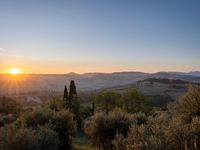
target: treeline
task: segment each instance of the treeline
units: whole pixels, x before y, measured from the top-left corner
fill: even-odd
[[[74,148],[72,143],[75,132],[80,131],[84,132],[91,139],[93,143],[98,149],[107,150],[193,150],[199,150],[200,146],[200,87],[196,86],[189,87],[188,92],[175,101],[170,103],[166,109],[153,108],[150,102],[140,92],[135,89],[129,90],[121,94],[115,92],[105,91],[91,95],[90,97],[89,104],[82,103],[82,98],[78,96],[78,95],[74,81],[72,80],[68,94],[67,86],[65,87],[63,99],[55,99],[49,100],[47,104],[45,104],[38,108],[26,109],[14,100],[4,97],[0,98],[0,150],[69,150]]]
[[[147,81],[152,82],[150,83],[157,82],[167,84],[196,84],[198,83],[189,82],[184,80],[176,79],[161,78],[147,78],[149,79],[145,79],[138,82],[143,82]]]

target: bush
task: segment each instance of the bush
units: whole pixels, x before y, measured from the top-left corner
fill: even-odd
[[[49,108],[55,111],[59,111],[65,108],[65,101],[61,99],[51,99],[51,100],[47,102],[47,108]]]
[[[97,113],[93,116],[92,116],[90,120],[85,123],[85,132],[90,136],[93,141],[98,147],[103,149],[106,150],[112,149],[113,145],[112,146],[112,141],[117,133],[119,133],[123,135],[126,135],[132,122],[133,122],[132,117],[132,116],[125,112],[119,109],[116,109],[112,111],[107,115],[104,113],[103,112]]]
[[[31,128],[37,130],[38,126],[45,126],[48,124],[52,126],[52,130],[56,132],[58,134],[60,145],[59,143],[59,148],[60,150],[65,149],[70,149],[72,144],[72,136],[75,130],[76,125],[73,119],[73,114],[66,110],[59,111],[57,112],[53,110],[45,108],[40,108],[32,111],[19,118],[17,122],[16,121],[16,126],[20,127]]]
[[[58,135],[60,142],[60,148],[58,149],[62,150],[71,149],[72,145],[72,136],[75,130],[76,125],[75,124],[74,120],[73,119],[73,115],[68,111],[64,110],[62,111],[61,111],[57,113],[56,112],[56,116],[52,121],[52,123],[54,127],[54,131],[56,131]]]
[[[121,95],[115,92],[111,92],[105,91],[103,92],[102,92],[96,95],[95,100],[96,103],[101,110],[103,110],[107,113],[111,110],[115,109],[114,108],[119,106],[120,104],[119,102],[120,96]]]
[[[197,150],[200,146],[200,119],[198,118],[193,118],[191,122],[191,123],[184,124],[180,118],[174,118],[170,123],[165,132],[166,136],[168,141],[173,145],[174,149],[184,149]]]
[[[127,137],[124,136],[118,133],[113,141],[113,145],[114,144],[116,150],[159,150],[163,150],[163,149],[167,150],[171,148],[173,148],[172,147],[168,141],[167,142],[164,132],[165,128],[166,127],[161,124],[158,123],[161,122],[157,120],[158,118],[156,117],[154,118],[150,118],[150,122],[149,120],[141,124],[133,124],[131,127]]]
[[[6,126],[8,127],[1,128],[0,131],[0,149],[3,150],[58,150],[59,142],[59,140],[56,132],[55,132],[51,129],[48,127],[40,127],[36,130],[31,129],[33,128],[25,128],[17,129],[12,126]]]
[[[151,104],[150,106],[150,102],[148,102],[145,98],[139,91],[135,89],[130,89],[132,90],[129,90],[125,93],[122,95],[121,100],[121,104],[124,110],[125,109],[127,112],[132,113],[142,112],[146,113],[150,112],[152,109]]]
[[[0,127],[1,127],[7,124],[13,123],[16,119],[17,117],[13,114],[9,114],[5,115],[3,114],[1,115],[0,113]]]
[[[60,143],[58,135],[58,133],[52,130],[50,126],[49,128],[46,124],[46,126],[39,126],[36,133],[38,140],[38,144],[40,148],[40,150],[58,150],[59,148]]]
[[[200,87],[198,86],[189,86],[188,91],[187,93],[180,97],[178,101],[176,101],[173,103],[169,104],[168,108],[173,114],[181,116],[189,116],[191,117],[200,116]]]
[[[0,115],[1,113],[4,114],[19,114],[19,112],[20,112],[22,108],[20,104],[14,100],[9,98],[4,97],[0,97]]]
[[[130,129],[127,137],[121,134],[117,134],[113,142],[114,145],[116,150],[133,150],[131,149],[148,150],[150,149],[155,150],[173,150],[184,149],[197,150],[200,146],[200,118],[196,117],[192,119],[190,123],[186,123],[181,120],[183,119],[175,116],[172,117],[168,112],[156,112],[153,116],[149,116],[148,121],[147,121],[143,124],[133,124]]]
[[[55,111],[51,110],[52,109],[42,108],[38,108],[34,110],[25,114],[17,120],[22,123],[20,124],[26,127],[32,127],[36,128],[38,125],[42,126],[46,124],[51,123],[53,119],[56,115]]]

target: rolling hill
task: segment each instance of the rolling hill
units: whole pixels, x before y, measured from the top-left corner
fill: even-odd
[[[176,79],[183,80],[189,82],[199,83],[200,81],[200,76],[196,76],[190,75],[191,73],[185,74],[187,73],[180,73],[160,72],[151,74],[147,73],[137,72],[116,72],[114,73],[90,73],[80,74],[72,73],[60,75],[56,75],[52,74],[48,75],[34,74],[20,75],[22,76],[18,79],[11,77],[13,76],[7,75],[0,75],[0,95],[16,94],[23,93],[35,92],[50,91],[54,91],[59,92],[63,91],[64,84],[65,85],[69,85],[70,80],[74,80],[76,83],[78,91],[88,91],[106,88],[117,86],[121,86],[130,84],[134,84],[138,81],[150,78],[159,78]]]

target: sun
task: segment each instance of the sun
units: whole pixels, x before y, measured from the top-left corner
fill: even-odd
[[[11,68],[10,70],[10,74],[16,75],[21,73],[21,69],[19,68]]]

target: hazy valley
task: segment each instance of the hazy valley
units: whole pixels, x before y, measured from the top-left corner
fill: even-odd
[[[6,96],[17,99],[24,104],[31,105],[37,105],[42,103],[53,97],[62,97],[63,95],[64,86],[69,84],[71,80],[74,80],[78,86],[77,87],[78,92],[84,94],[90,94],[94,92],[98,92],[104,90],[108,90],[122,92],[127,89],[136,88],[142,93],[147,96],[151,97],[155,103],[159,102],[158,106],[165,104],[170,100],[174,100],[175,99],[186,91],[189,84],[196,84],[200,83],[200,72],[180,73],[182,72],[160,72],[156,73],[130,72],[117,72],[113,73],[89,73],[81,74],[71,73],[60,75],[54,75],[28,74],[20,75],[20,80],[17,76],[9,75],[0,75],[0,96]],[[169,81],[158,80],[160,79],[168,79]],[[182,82],[177,82],[176,80],[180,80]],[[153,79],[159,79],[157,80],[151,80]]]

